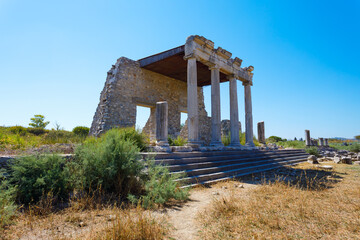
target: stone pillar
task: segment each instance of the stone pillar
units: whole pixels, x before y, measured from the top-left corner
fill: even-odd
[[[306,146],[311,146],[312,144],[311,138],[310,135],[310,131],[309,130],[305,130],[305,138]]]
[[[323,138],[319,138],[319,142],[321,147],[325,146],[324,145],[324,139]]]
[[[255,147],[254,143],[253,142],[253,125],[252,108],[251,89],[251,84],[248,82],[243,82],[245,95],[245,126],[246,142],[245,146],[251,147]]]
[[[210,67],[211,73],[211,114],[212,112],[211,121],[211,141],[210,145],[213,146],[222,146],[221,137],[221,122],[220,101],[220,75],[219,68],[215,67]]]
[[[259,142],[264,144],[266,143],[265,138],[265,132],[264,125],[264,121],[260,122],[257,123],[258,136],[258,140]]]
[[[188,120],[188,139],[189,145],[199,145],[199,126],[198,105],[197,82],[197,68],[196,59],[193,55],[187,58],[187,98]]]
[[[325,143],[324,143],[326,147],[330,146],[328,144],[328,138],[326,138],[324,139]]]
[[[168,105],[166,101],[161,101],[163,102],[157,102],[156,105],[156,144],[159,146],[169,146],[168,141]]]
[[[230,105],[230,133],[231,141],[230,146],[235,147],[239,147],[241,146],[239,136],[240,129],[239,122],[238,106],[237,85],[237,79],[233,76],[235,75],[229,75],[228,77],[229,81],[229,85]]]

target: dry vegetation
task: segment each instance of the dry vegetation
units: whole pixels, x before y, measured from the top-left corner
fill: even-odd
[[[287,178],[289,181],[278,180],[266,182],[250,192],[249,196],[240,197],[234,193],[229,196],[216,199],[205,212],[199,215],[199,220],[202,224],[201,239],[360,239],[360,167],[349,165],[336,165],[336,171],[331,172],[314,170],[307,170],[295,179]]]
[[[81,198],[72,198],[68,207],[57,211],[46,211],[49,205],[46,199],[30,210],[24,211],[16,218],[15,223],[7,227],[4,232],[0,234],[0,239],[163,239],[360,239],[360,166],[339,164],[334,166],[334,170],[321,170],[305,163],[295,168],[284,169],[241,179],[242,183],[235,181],[222,182],[214,185],[210,188],[204,187],[193,189],[190,201],[184,204],[179,202],[160,211],[144,210],[140,207],[118,206],[107,204],[103,199],[97,198],[93,195],[87,195]]]

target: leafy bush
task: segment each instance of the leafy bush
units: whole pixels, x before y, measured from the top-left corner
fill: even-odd
[[[26,135],[27,131],[28,133],[27,128],[20,126],[13,126],[9,128],[10,132],[14,134],[18,134],[22,136]]]
[[[317,147],[309,147],[304,150],[308,153],[308,154],[313,155],[317,157],[320,157],[320,155],[319,151]]]
[[[27,128],[27,130],[28,132],[37,136],[42,135],[50,131],[43,128]]]
[[[360,153],[360,144],[356,143],[353,143],[353,144],[349,146],[349,151],[358,153],[359,151]]]
[[[84,142],[84,144],[76,149],[74,165],[74,177],[77,182],[77,187],[82,187],[86,189],[97,189],[99,186],[107,192],[115,192],[119,194],[131,192],[135,189],[138,183],[136,177],[140,176],[143,168],[143,164],[140,160],[139,149],[130,138],[137,134],[128,134],[132,132],[128,129],[124,130],[115,128],[108,131],[100,138],[90,138]]]
[[[14,202],[14,192],[15,188],[9,186],[8,182],[6,181],[4,176],[4,172],[0,172],[0,230],[6,225],[10,224],[13,217],[15,216],[17,207]]]
[[[43,143],[49,144],[60,143],[66,143],[71,142],[71,141],[74,136],[75,135],[71,132],[70,132],[63,130],[51,130],[45,135],[43,139]]]
[[[34,117],[30,119],[31,121],[31,123],[29,123],[30,126],[34,128],[41,128],[45,129],[48,124],[50,123],[49,121],[45,122],[45,117],[43,115],[37,114],[39,115],[34,115]]]
[[[78,126],[74,128],[73,128],[72,132],[76,135],[81,136],[79,137],[84,137],[88,136],[89,132],[90,129],[88,127],[82,126]]]
[[[40,155],[36,156],[28,156],[15,159],[11,165],[11,172],[9,180],[9,183],[16,187],[15,197],[18,202],[27,204],[39,201],[42,196],[50,192],[62,199],[66,197],[69,191],[68,182],[69,175],[66,166],[65,167],[66,160],[60,156],[56,155]]]
[[[281,141],[277,143],[277,144],[286,148],[290,148],[303,149],[306,147],[304,141]]]
[[[141,151],[145,150],[147,146],[147,140],[146,136],[139,131],[132,127],[127,127],[129,128],[117,128],[109,130],[110,131],[118,131],[119,138],[124,140],[127,141],[132,141],[139,149]]]
[[[187,144],[187,140],[183,138],[180,136],[178,136],[178,137],[174,139],[170,137],[168,137],[168,141],[170,146],[183,146]]]
[[[286,141],[284,138],[284,140],[280,137],[276,136],[270,136],[267,140],[272,143],[281,141]]]
[[[221,140],[224,146],[228,146],[231,142],[231,140],[230,133],[229,135],[225,135],[221,137]]]
[[[136,203],[140,202],[144,208],[152,208],[157,205],[163,205],[171,199],[180,200],[185,200],[189,197],[188,189],[183,189],[179,188],[180,186],[179,181],[175,181],[180,178],[184,176],[180,174],[170,174],[170,173],[167,167],[159,165],[155,165],[154,161],[148,159],[147,164],[147,173],[144,187],[146,192],[138,198],[130,193],[128,197],[131,202]]]

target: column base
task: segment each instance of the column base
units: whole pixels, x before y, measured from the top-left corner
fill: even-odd
[[[158,141],[156,142],[156,146],[167,147],[169,147],[169,145],[168,141],[162,140],[164,141]]]
[[[210,144],[211,147],[223,147],[224,146],[222,142],[220,141],[212,141]]]
[[[231,143],[227,146],[230,147],[239,147],[240,148],[244,146],[242,145],[238,142],[236,143]]]
[[[186,146],[190,147],[194,150],[198,150],[199,148],[202,144],[202,142],[200,141],[189,141],[186,145]]]
[[[252,142],[247,142],[245,145],[245,147],[255,147],[255,144]]]

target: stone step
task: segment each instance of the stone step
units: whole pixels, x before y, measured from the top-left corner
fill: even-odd
[[[223,155],[221,156],[230,155],[240,155],[244,154],[263,153],[267,153],[274,152],[272,153],[285,152],[291,152],[300,151],[304,152],[304,150],[300,149],[287,149],[285,150],[270,150],[266,151],[260,150],[241,150],[221,151],[199,152],[184,152],[162,153],[156,153],[158,152],[150,153],[142,153],[140,154],[144,157],[142,158],[150,157],[156,159],[154,160],[167,159],[177,159],[181,158],[198,157],[203,157],[216,156]]]
[[[302,158],[306,158],[308,156],[303,154],[303,155],[292,156],[280,157],[268,159],[264,159],[260,158],[256,160],[250,159],[252,160],[246,159],[248,160],[240,159],[236,161],[229,162],[227,161],[223,163],[219,162],[216,166],[209,166],[190,169],[188,169],[184,166],[176,171],[169,166],[169,170],[174,173],[179,172],[183,172],[188,176],[194,176],[209,173],[223,171],[241,167],[245,167],[252,166],[261,165],[262,163],[275,162],[283,160],[290,160]]]
[[[284,166],[284,165],[295,164],[306,160],[306,158],[297,158],[293,159],[283,159],[279,161],[275,161],[271,162],[267,161],[262,163],[250,166],[245,167],[241,167],[223,171],[218,171],[210,173],[200,175],[192,176],[185,177],[185,178],[181,180],[181,182],[190,185],[190,184],[201,183],[206,183],[209,181],[215,180],[227,177],[234,177],[240,175],[245,175],[252,174],[256,171],[257,172],[265,171],[269,169],[272,169]]]
[[[157,164],[164,164],[168,165],[192,163],[208,161],[223,160],[234,158],[247,158],[259,156],[276,156],[280,154],[303,154],[306,152],[302,151],[293,151],[289,152],[287,151],[275,152],[254,151],[250,152],[245,152],[247,153],[238,152],[231,155],[223,155],[219,152],[218,155],[208,156],[187,157],[179,158],[174,158],[156,159],[155,162]]]
[[[306,160],[307,159],[302,159],[304,160],[295,161],[286,163],[286,164],[274,166],[269,166],[261,169],[255,170],[248,172],[243,173],[239,173],[235,175],[228,176],[211,180],[200,182],[198,180],[198,182],[182,186],[181,188],[195,187],[196,186],[200,185],[216,183],[216,182],[229,180],[230,179],[244,176],[272,170],[283,167],[291,166],[296,165]]]
[[[215,166],[219,165],[233,162],[242,161],[249,161],[257,159],[270,159],[275,157],[279,157],[294,156],[304,155],[305,153],[300,152],[298,153],[276,154],[263,154],[239,156],[240,155],[228,156],[208,157],[193,159],[187,159],[168,161],[161,162],[161,161],[155,162],[158,164],[167,165],[171,171],[176,171],[179,169],[192,169],[204,167],[209,166]]]

